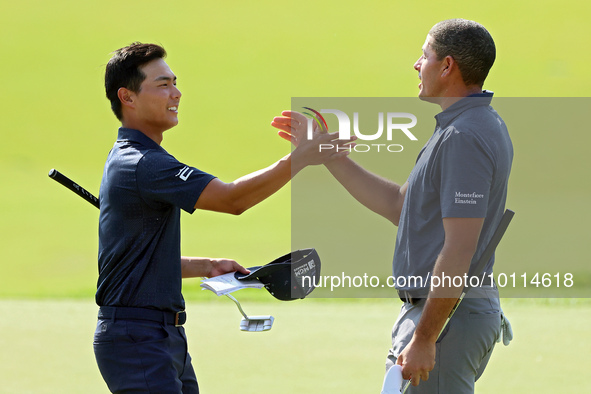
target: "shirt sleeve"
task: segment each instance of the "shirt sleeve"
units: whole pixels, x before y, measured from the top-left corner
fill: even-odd
[[[215,176],[202,171],[196,168],[184,164],[175,159],[172,155],[164,152],[149,152],[139,162],[137,166],[137,185],[140,195],[146,203],[154,207],[165,205],[172,205],[177,206],[189,213],[194,213],[194,207],[202,191]]]
[[[443,139],[438,151],[433,170],[432,177],[435,188],[439,190],[442,217],[479,218],[486,217],[487,210],[494,170],[494,163],[492,156],[476,138],[468,133],[452,128]]]

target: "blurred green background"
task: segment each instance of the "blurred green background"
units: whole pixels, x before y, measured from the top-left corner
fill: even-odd
[[[580,46],[591,6],[577,1],[562,2],[558,10],[555,2],[497,2],[485,5],[467,1],[450,4],[428,2],[418,6],[408,2],[297,2],[180,2],[164,7],[155,2],[61,1],[51,2],[28,1],[5,3],[0,18],[4,59],[0,66],[5,79],[1,101],[4,143],[0,147],[2,186],[1,200],[0,297],[90,296],[95,286],[98,212],[72,193],[51,181],[46,174],[53,166],[97,195],[104,161],[115,138],[118,124],[105,99],[102,78],[110,52],[135,40],[161,43],[169,51],[168,62],[179,78],[178,85],[183,93],[179,126],[166,132],[163,146],[180,159],[229,181],[274,162],[291,149],[269,125],[272,118],[288,107],[293,96],[414,97],[417,93],[418,76],[412,67],[430,27],[439,20],[460,16],[481,22],[491,31],[498,48],[498,57],[485,86],[501,97],[559,96],[586,96],[591,86],[586,67],[591,55]],[[531,259],[575,258],[590,237],[578,215],[589,215],[584,204],[590,192],[585,180],[588,161],[583,150],[590,138],[583,125],[571,130],[558,127],[554,135],[538,135],[535,130],[513,135],[516,153],[509,203],[522,217],[513,226],[515,246],[503,245]],[[247,265],[258,265],[290,250],[290,194],[287,188],[240,217],[203,212],[183,216],[183,253],[189,255],[234,257]],[[549,240],[558,230],[565,247]],[[582,207],[566,217],[555,210]],[[401,160],[405,169],[415,159]],[[543,252],[539,245],[550,247],[553,252]]]
[[[92,305],[97,273],[97,210],[46,176],[50,168],[58,169],[97,195],[104,161],[116,137],[117,122],[103,93],[103,72],[111,51],[135,41],[160,43],[168,50],[168,63],[177,76],[182,95],[179,126],[165,133],[163,146],[177,158],[228,181],[273,163],[291,149],[269,125],[272,118],[290,107],[291,97],[335,96],[352,97],[415,97],[419,78],[412,67],[430,27],[442,19],[460,17],[477,20],[488,28],[497,44],[497,59],[485,86],[499,97],[585,97],[591,88],[588,71],[591,55],[585,48],[591,5],[582,1],[494,2],[304,1],[210,2],[181,0],[170,4],[151,1],[26,1],[2,3],[0,18],[1,75],[5,78],[0,97],[1,124],[0,167],[2,183],[0,197],[0,298],[2,353],[27,352],[32,358],[47,357],[41,344],[50,340],[42,328],[29,334],[34,347],[20,347],[10,324],[17,312],[30,313],[57,308],[67,299],[77,298],[88,310]],[[589,190],[588,125],[565,129],[558,124],[552,135],[538,135],[535,130],[512,136],[516,149],[508,206],[519,212],[501,251],[511,263],[540,261],[542,266],[560,266],[562,261],[589,262],[585,248],[589,243]],[[290,190],[286,188],[240,217],[204,212],[183,216],[183,254],[233,258],[248,266],[264,263],[290,250]],[[0,367],[5,392],[90,392],[79,388],[97,384],[97,392],[104,392],[91,354],[75,360],[89,370],[90,382],[83,379],[78,387],[60,391],[60,384],[42,384],[74,373],[58,362],[40,369],[40,384],[31,383],[23,367],[18,374],[6,366],[20,359],[3,358]],[[321,347],[332,334],[356,341],[373,320],[356,319],[355,331],[325,330],[314,343],[318,354],[331,353],[330,347]],[[199,291],[198,281],[185,281],[185,296],[192,301],[201,300],[226,307],[226,303]],[[205,348],[211,364],[223,369],[239,350]],[[589,339],[560,337],[563,360],[578,350],[589,349]],[[366,392],[375,392],[381,381],[382,361],[388,345],[388,331],[393,319],[389,316],[387,325],[378,327],[384,338],[376,364],[378,383]],[[305,315],[308,304],[312,311],[325,305],[323,301],[308,300],[291,309],[268,302],[269,309],[279,308],[285,313]],[[552,316],[558,308],[534,302],[531,306],[516,306],[518,312]],[[525,380],[543,380],[539,393],[559,381],[549,373],[540,374],[528,368]],[[589,322],[590,308],[585,302],[570,306],[568,320],[578,316]],[[532,360],[525,351],[502,360],[505,366],[531,365]],[[336,302],[323,313],[342,317],[350,309],[345,301]],[[327,374],[317,374],[310,392],[327,392]],[[482,385],[494,388],[505,379],[504,372],[492,373]],[[339,354],[335,358],[301,368],[339,367]],[[539,326],[537,320],[525,320],[522,337]],[[268,301],[269,297],[247,293],[245,299]],[[69,347],[68,337],[58,337],[59,348]],[[351,300],[351,311],[375,310],[359,307]],[[273,329],[298,331],[297,318],[293,326]],[[234,327],[226,335],[244,338]],[[225,376],[215,368],[211,372],[218,380]],[[198,333],[194,333],[192,342],[201,347]],[[230,340],[234,349],[245,339]],[[362,392],[349,386],[339,392]],[[572,375],[571,365],[561,373]],[[247,369],[237,377],[254,374]],[[213,393],[236,392],[211,389]],[[89,347],[91,332],[85,333]],[[351,380],[363,379],[349,373]],[[255,364],[267,365],[261,358]]]

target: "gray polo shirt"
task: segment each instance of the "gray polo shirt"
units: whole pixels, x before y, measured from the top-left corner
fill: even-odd
[[[486,91],[480,94],[464,98],[437,115],[435,132],[421,151],[408,179],[408,187],[401,214],[393,262],[393,272],[400,290],[416,290],[422,282],[410,280],[411,276],[422,278],[423,289],[428,287],[435,262],[444,244],[443,218],[449,217],[470,218],[485,218],[477,249],[472,261],[472,267],[483,252],[504,212],[507,193],[507,187],[513,155],[513,148],[505,123],[490,105],[493,93]],[[494,262],[494,255],[485,267],[485,272],[490,273]]]

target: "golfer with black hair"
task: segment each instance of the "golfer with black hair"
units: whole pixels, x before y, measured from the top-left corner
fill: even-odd
[[[106,93],[113,111],[121,123],[116,141],[106,160],[100,191],[99,248],[99,274],[96,301],[100,308],[94,343],[95,356],[101,373],[110,390],[117,393],[199,393],[198,384],[187,349],[187,341],[183,326],[186,319],[185,304],[181,292],[182,278],[214,276],[233,271],[249,272],[233,260],[180,256],[180,209],[192,214],[196,208],[238,215],[276,192],[306,165],[320,164],[336,156],[343,156],[346,152],[318,152],[315,148],[320,141],[330,142],[337,137],[316,132],[310,144],[303,144],[271,166],[228,183],[196,168],[178,161],[161,147],[164,132],[177,125],[181,96],[176,77],[164,59],[166,51],[158,45],[135,43],[115,51],[106,67],[105,80]]]

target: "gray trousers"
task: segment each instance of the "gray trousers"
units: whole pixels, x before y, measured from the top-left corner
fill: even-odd
[[[475,382],[482,374],[492,353],[494,346],[501,334],[501,310],[498,292],[497,288],[472,288],[463,300],[436,344],[436,352],[435,367],[429,374],[429,380],[420,382],[417,388],[411,385],[406,393],[411,394],[437,393],[442,394],[463,394],[474,393]],[[386,370],[395,364],[398,356],[410,341],[421,316],[425,300],[416,304],[404,303],[401,308],[400,314],[392,329],[392,347],[389,352],[386,362]]]

